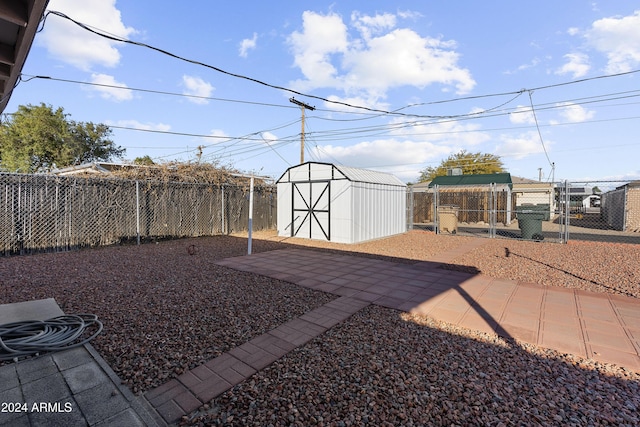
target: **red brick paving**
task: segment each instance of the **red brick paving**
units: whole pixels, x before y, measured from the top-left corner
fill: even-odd
[[[620,365],[640,373],[640,301],[634,298],[553,287],[440,269],[436,268],[485,243],[487,239],[475,239],[468,244],[437,256],[432,261],[407,264],[301,249],[287,249],[222,260],[216,264],[285,280],[314,289],[336,294],[341,297],[284,324],[212,360],[149,392],[144,395],[166,421],[173,422],[272,363],[293,349],[304,344],[371,303],[428,316],[466,328],[491,333],[557,350]]]

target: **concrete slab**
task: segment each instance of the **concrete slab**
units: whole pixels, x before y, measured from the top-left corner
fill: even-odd
[[[119,378],[89,343],[79,347],[57,352],[49,353],[0,366],[0,402],[20,403],[25,410],[21,412],[0,413],[0,427],[32,426],[78,426],[82,425],[97,426],[165,426],[166,424],[149,404],[142,398],[137,398],[124,386]],[[0,324],[34,320],[45,320],[65,314],[59,307],[53,298],[48,299],[0,305]]]
[[[27,301],[23,302],[8,304],[0,304],[0,325],[16,322],[31,320],[46,320],[55,317],[65,315],[53,298],[47,298],[47,299]]]

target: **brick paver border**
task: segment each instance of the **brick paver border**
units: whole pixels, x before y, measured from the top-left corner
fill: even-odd
[[[370,303],[355,298],[342,296],[283,324],[274,329],[247,342],[201,365],[158,387],[147,392],[144,396],[166,422],[171,423],[190,413],[232,387],[242,382],[258,371],[266,367],[297,347],[302,346],[328,329],[345,320]]]

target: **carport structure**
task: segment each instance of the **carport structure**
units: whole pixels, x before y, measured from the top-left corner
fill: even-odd
[[[406,185],[393,175],[381,172],[317,162],[307,162],[287,169],[277,182],[278,202],[278,236],[299,237],[343,243],[356,243],[389,236],[405,232],[407,227],[406,210]]]

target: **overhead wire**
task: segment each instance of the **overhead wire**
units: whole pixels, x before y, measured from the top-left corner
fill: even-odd
[[[540,129],[538,122],[537,117],[533,103],[532,96],[532,91],[529,91],[529,96],[531,108],[531,112],[533,116],[540,141],[546,158],[548,162],[552,169],[556,167],[554,165],[551,161],[548,154]]]
[[[308,134],[319,151],[318,141],[325,141],[355,139],[384,135],[405,128],[445,123],[441,120],[458,121],[500,116],[511,112],[500,112],[499,109],[513,102],[525,92],[529,93],[531,110],[535,118],[535,123],[547,160],[551,163],[540,130],[541,126],[538,122],[531,95],[533,91],[553,88],[595,80],[639,73],[640,69],[621,73],[600,76],[509,92],[471,96],[421,103],[410,104],[391,111],[356,105],[296,91],[289,88],[268,83],[258,79],[227,71],[215,66],[181,56],[153,46],[108,33],[75,20],[60,12],[48,11],[43,18],[42,23],[43,29],[47,18],[51,14],[68,20],[93,34],[115,41],[134,45],[150,49],[179,60],[202,66],[233,77],[243,79],[272,88],[323,101],[327,103],[341,105],[358,111],[317,110],[335,113],[366,114],[370,117],[346,119],[333,119],[314,115],[318,119],[338,122],[367,120],[387,116],[403,116],[422,120],[348,129],[327,130]],[[402,111],[409,108],[501,96],[511,96],[511,98],[493,107],[464,114],[442,115],[408,114]],[[133,90],[175,96],[184,96],[226,102],[232,102],[282,108],[297,108],[292,106],[221,98],[205,97],[139,88],[129,88],[121,86],[82,82],[68,79],[59,79],[46,76],[24,76],[31,79],[38,78],[121,89]],[[232,144],[217,150],[225,150],[243,141],[266,142],[259,131],[244,137],[229,138],[211,145]],[[225,137],[178,132],[110,126],[117,129],[125,129],[181,136],[224,139]],[[614,95],[638,92],[636,90],[614,94],[576,99],[585,100],[582,104],[610,101],[614,99],[631,98],[639,95],[632,95],[604,100],[597,98]],[[247,153],[253,150],[275,150],[271,143],[267,147],[239,148],[230,151],[237,153]],[[546,107],[542,104],[536,107],[538,111],[566,106],[553,105]],[[420,135],[428,135],[436,133],[408,133],[403,136]],[[479,130],[456,130],[451,133],[478,131]],[[277,144],[289,144],[293,142],[285,140]]]
[[[216,66],[196,60],[190,59],[168,51],[148,44],[127,39],[95,28],[71,18],[62,12],[50,10],[45,13],[42,22],[43,29],[50,14],[67,20],[91,33],[110,40],[146,48],[185,62],[205,67],[229,76],[253,82],[260,85],[333,104],[340,105],[351,108],[390,115],[432,118],[452,118],[483,114],[482,111],[459,115],[444,116],[440,115],[420,115],[403,113],[399,111],[412,106],[451,102],[455,100],[437,101],[421,104],[413,104],[394,111],[390,111],[352,104],[302,92],[286,87],[273,84],[248,76],[227,71]],[[514,99],[528,90],[539,90],[557,87],[594,80],[638,73],[640,69],[631,71],[588,78],[567,82],[543,86],[498,94],[470,96],[456,99],[456,101],[462,100],[475,99],[492,96],[514,95]],[[485,110],[488,112],[500,106]]]
[[[201,100],[227,102],[279,108],[297,109],[297,107],[285,104],[277,104],[253,101],[215,97],[203,96],[149,89],[108,84],[92,82],[81,81],[70,79],[57,78],[48,76],[21,74],[22,76],[29,77],[25,82],[35,79],[39,79],[78,84],[82,85],[125,90],[147,93],[190,98]]]
[[[322,150],[316,141],[320,140],[326,142],[334,140],[361,139],[367,137],[386,135],[403,128],[441,124],[452,121],[461,121],[469,119],[458,118],[457,120],[420,120],[390,123],[376,126],[370,126],[358,128],[329,130],[308,133],[307,135],[314,138],[316,149]],[[634,90],[585,97],[539,104],[535,108],[539,111],[561,108],[566,108],[568,103],[575,105],[582,105],[638,97],[640,91]],[[262,137],[252,139],[251,135],[259,135],[258,131],[247,136],[232,138],[218,135],[156,130],[114,125],[109,126],[115,129],[132,130],[136,131],[211,139],[226,139],[223,143],[236,139],[262,141]],[[452,131],[422,132],[403,133],[403,136],[432,135],[473,132],[477,132],[477,129],[463,130],[457,129]],[[203,97],[207,99],[286,108],[297,108],[292,106],[221,98]],[[40,76],[25,75],[29,81],[35,78],[42,78],[73,83],[122,88],[122,86],[95,84],[68,79],[52,78]],[[190,95],[140,88],[127,88],[127,89],[151,93],[190,97]],[[484,117],[485,118],[511,114],[517,110],[514,108]],[[525,127],[517,127],[489,129],[483,129],[482,132],[520,128],[529,128]],[[158,158],[165,158],[173,155],[194,152],[195,148]],[[310,119],[331,120],[314,114]],[[299,122],[299,119],[281,126],[285,127]],[[600,121],[586,121],[581,123],[602,122]],[[536,127],[547,126],[552,125],[541,125],[537,123]],[[552,126],[564,125],[562,123],[557,123]],[[383,114],[376,114],[375,117],[381,117]],[[502,104],[507,105],[512,99]],[[279,128],[260,131],[265,132]],[[618,119],[609,119],[603,121],[610,121]]]

